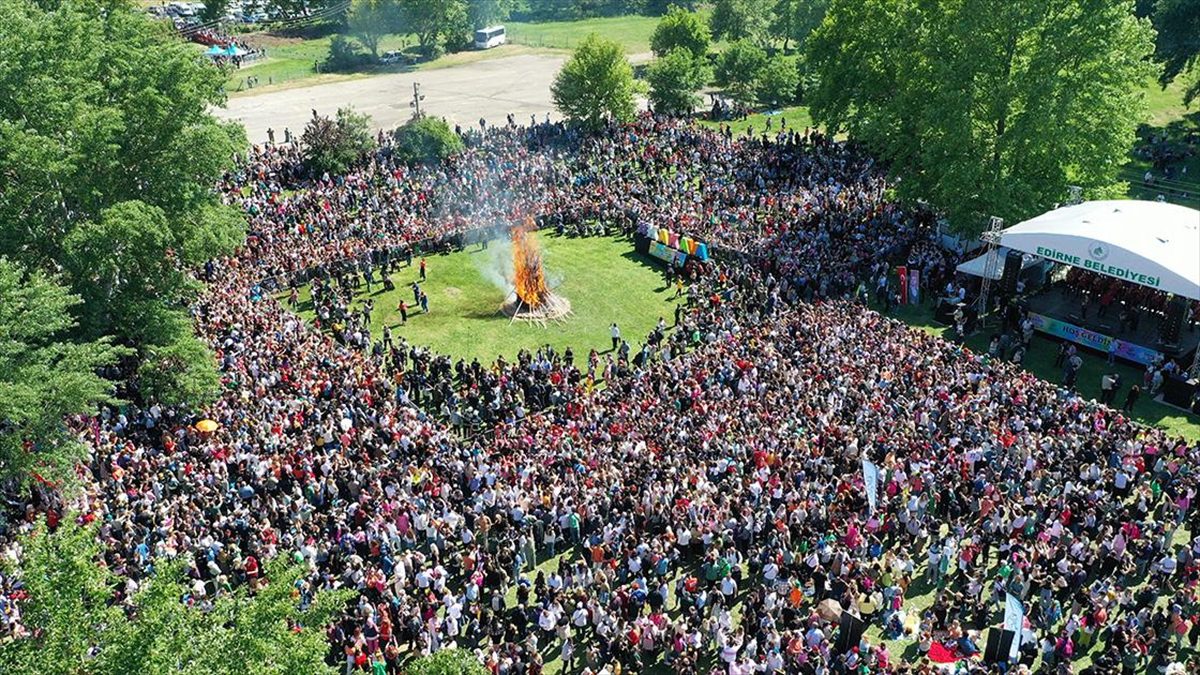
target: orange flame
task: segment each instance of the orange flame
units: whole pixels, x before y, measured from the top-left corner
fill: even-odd
[[[523,225],[515,225],[510,230],[514,275],[514,283],[517,295],[529,307],[536,308],[542,305],[549,294],[545,279],[540,248],[532,220],[528,218]]]

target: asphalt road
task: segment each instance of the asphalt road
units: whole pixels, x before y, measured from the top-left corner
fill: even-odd
[[[298,136],[314,110],[323,115],[333,115],[339,107],[348,105],[368,114],[377,128],[391,129],[406,121],[412,114],[413,82],[420,83],[423,95],[422,108],[427,114],[445,117],[452,124],[475,125],[482,116],[491,123],[503,124],[508,113],[514,114],[519,122],[527,123],[532,113],[541,121],[548,112],[555,119],[549,86],[566,57],[554,55],[519,55],[475,62],[447,68],[408,73],[400,73],[231,98],[226,108],[217,111],[218,116],[243,123],[251,143],[266,142],[268,129],[274,129],[276,141],[282,142],[285,127]]]

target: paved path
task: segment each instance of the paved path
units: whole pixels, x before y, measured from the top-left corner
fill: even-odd
[[[422,105],[427,114],[447,117],[451,124],[475,125],[481,116],[491,123],[503,124],[507,113],[513,113],[519,122],[527,123],[530,113],[542,120],[548,112],[555,118],[550,92],[551,82],[565,60],[565,55],[518,55],[433,70],[382,75],[360,79],[232,98],[218,116],[244,123],[250,141],[256,143],[267,141],[267,128],[274,128],[276,140],[282,142],[284,127],[299,135],[314,109],[322,115],[333,115],[340,106],[352,105],[356,110],[369,114],[377,128],[392,129],[410,118],[413,82],[419,82],[425,97]]]

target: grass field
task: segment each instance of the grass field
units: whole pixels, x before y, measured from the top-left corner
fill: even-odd
[[[374,311],[372,333],[378,339],[385,325],[391,327],[395,339],[404,338],[410,343],[428,346],[439,352],[487,363],[501,355],[510,360],[523,348],[534,350],[548,343],[560,351],[569,345],[582,361],[592,347],[602,352],[611,347],[609,327],[614,320],[635,350],[661,317],[671,323],[674,309],[661,264],[633,252],[632,242],[618,237],[571,238],[541,235],[549,284],[571,301],[574,314],[564,321],[543,327],[522,322],[514,322],[497,311],[507,296],[507,290],[489,280],[489,270],[499,269],[508,254],[508,247],[495,240],[487,250],[472,245],[466,250],[427,258],[428,280],[421,286],[429,298],[430,314],[410,309],[408,323],[401,325],[397,307],[400,299],[412,305],[411,283],[419,278],[417,266],[403,268],[392,277],[397,290],[386,294],[380,286],[373,286]],[[300,313],[307,318],[313,318],[307,287],[301,291]]]
[[[1144,370],[1119,362],[1114,366],[1109,366],[1104,356],[1082,349],[1083,365],[1078,376],[1076,390],[1086,398],[1100,400],[1100,379],[1105,373],[1118,372],[1122,379],[1122,387],[1115,402],[1118,406],[1124,402],[1124,397],[1132,385],[1142,383]],[[1181,410],[1156,402],[1145,391],[1132,410],[1132,417],[1144,423],[1193,440],[1200,439],[1200,419]],[[1057,342],[1037,333],[1023,363],[1024,368],[1041,378],[1054,383],[1061,383],[1062,369],[1053,365],[1057,352]],[[927,304],[902,306],[893,312],[892,316],[929,333],[952,339],[954,331],[933,322],[933,308]],[[984,329],[966,339],[967,346],[978,353],[985,353],[994,331]]]
[[[735,120],[727,122],[718,122],[703,120],[699,122],[702,126],[706,126],[716,129],[728,125],[735,136],[744,135],[749,128],[754,134],[768,133],[773,134],[778,131],[781,118],[786,120],[788,128],[802,131],[807,127],[812,126],[812,119],[806,106],[790,106],[778,111],[761,112],[752,114],[743,120]],[[771,119],[771,130],[767,132],[766,125],[768,119]]]
[[[559,49],[573,49],[592,32],[620,43],[627,54],[642,54],[650,51],[650,38],[660,19],[655,16],[627,15],[622,16],[585,19],[572,21],[528,23],[520,22],[507,22],[505,26],[509,42],[536,47],[545,47]]]

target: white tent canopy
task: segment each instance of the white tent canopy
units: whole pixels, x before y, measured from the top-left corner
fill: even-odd
[[[1128,200],[1088,202],[1056,209],[1001,231],[1001,245],[1138,284],[1194,299],[1200,299],[1200,211],[1163,202]]]
[[[985,277],[987,252],[979,256],[963,262],[956,267],[956,272],[972,276]],[[992,278],[993,282],[1002,278],[1004,262],[1009,249],[1001,246],[997,254],[998,263],[993,271]],[[1026,254],[1022,260],[1022,270],[1038,264],[1041,260],[1035,256]]]

